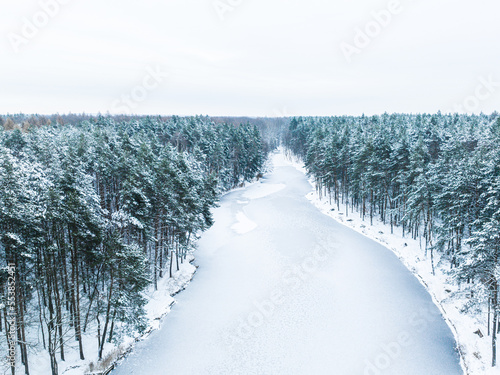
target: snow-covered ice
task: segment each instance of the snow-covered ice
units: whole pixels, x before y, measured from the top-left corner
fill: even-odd
[[[255,184],[251,189],[247,189],[243,194],[243,197],[250,199],[259,199],[270,195],[280,191],[287,186],[284,184],[275,184],[263,183],[261,184]]]
[[[232,229],[236,231],[237,233],[242,234],[247,233],[253,230],[257,227],[257,224],[256,224],[252,221],[242,212],[238,212],[236,215],[237,222],[232,226]]]
[[[312,189],[305,175],[280,159],[275,164],[275,169],[264,181],[225,195],[215,213],[215,225],[201,237],[197,254],[198,273],[188,288],[177,297],[178,301],[159,329],[137,345],[135,349],[114,371],[114,375],[137,374],[308,374],[371,375],[390,374],[405,375],[440,374],[453,375],[462,373],[453,335],[426,290],[391,251],[323,214],[305,197]],[[246,221],[256,224],[252,231],[235,231],[234,226]]]

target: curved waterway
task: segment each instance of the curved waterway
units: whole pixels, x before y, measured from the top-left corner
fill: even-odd
[[[195,261],[200,266],[195,277],[187,289],[177,296],[177,303],[162,324],[160,329],[138,344],[131,354],[113,371],[113,375],[145,374],[205,375],[267,374],[400,375],[447,375],[462,374],[452,333],[424,288],[390,250],[344,226],[323,214],[304,197],[312,189],[304,174],[289,166],[280,165],[261,182],[225,195],[219,208],[214,211],[215,225],[201,237]]]

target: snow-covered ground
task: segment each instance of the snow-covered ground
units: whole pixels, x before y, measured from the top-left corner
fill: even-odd
[[[177,303],[157,331],[139,343],[114,371],[114,375],[137,374],[320,374],[401,375],[444,374],[463,374],[453,334],[425,288],[390,250],[321,213],[305,196],[311,193],[312,187],[303,173],[293,167],[281,155],[275,155],[275,170],[258,183],[225,195],[215,213],[215,225],[201,237],[196,257],[200,267],[189,287],[177,297]]]
[[[161,319],[170,312],[172,306],[175,302],[173,295],[184,289],[194,275],[196,268],[191,262],[194,258],[189,254],[187,261],[180,265],[180,269],[171,278],[165,277],[159,280],[157,292],[152,287],[145,293],[149,303],[145,306],[148,322],[148,328],[142,336],[124,337],[119,346],[113,343],[106,343],[102,358],[108,359],[108,363],[112,365],[113,361],[132,349],[136,341],[147,338],[150,333],[159,328]],[[65,346],[65,361],[58,361],[59,373],[67,375],[82,375],[88,371],[90,363],[97,364],[96,328],[92,326],[82,335],[86,360],[79,360],[78,344],[72,343]],[[51,374],[50,362],[48,353],[40,347],[31,347],[30,352],[30,375],[44,375]],[[41,332],[29,330],[30,342],[36,342]],[[16,373],[24,373],[24,369],[20,363]],[[5,372],[10,374],[10,369],[4,368]]]

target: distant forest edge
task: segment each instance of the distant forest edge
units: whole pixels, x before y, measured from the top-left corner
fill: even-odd
[[[142,293],[150,284],[157,288],[158,280],[178,269],[200,233],[213,224],[211,210],[216,204],[221,193],[252,180],[262,173],[267,154],[273,145],[263,139],[257,126],[243,123],[235,125],[203,117],[181,118],[145,117],[121,120],[117,118],[99,116],[86,119],[36,116],[20,118],[14,116],[3,119],[0,134],[0,325],[2,353],[14,342],[10,334],[9,312],[12,305],[17,321],[15,340],[25,372],[29,373],[29,353],[42,347],[50,358],[52,374],[58,374],[58,361],[64,360],[68,349],[77,346],[81,360],[87,355],[81,335],[92,332],[101,359],[105,342],[118,341],[123,334],[140,331],[145,328],[144,306],[146,301]],[[15,284],[9,281],[9,272],[14,272]]]
[[[0,115],[0,129],[11,130],[18,129],[26,133],[31,129],[49,125],[78,125],[84,121],[93,122],[97,121],[102,118],[112,119],[115,123],[122,123],[140,120],[151,120],[163,122],[167,122],[173,119],[186,118],[190,117],[170,116],[132,115],[94,115],[82,113],[83,114],[56,114],[50,115],[28,114],[18,113],[20,114],[12,114]],[[223,123],[237,126],[241,124],[247,124],[254,125],[258,128],[267,144],[272,148],[276,147],[281,135],[288,125],[290,118],[248,117],[214,116],[197,116],[213,122],[219,124]]]
[[[409,115],[399,114],[365,117],[293,118],[284,136],[284,143],[288,151],[302,158],[308,171],[315,179],[318,192],[329,197],[334,202],[346,204],[351,212],[355,209],[368,221],[376,217],[391,227],[391,231],[401,231],[402,235],[422,239],[425,254],[431,263],[433,272],[438,258],[442,266],[448,267],[450,276],[469,293],[469,301],[463,310],[483,315],[492,341],[492,366],[496,365],[496,341],[500,326],[499,322],[500,244],[500,119],[498,115],[444,115],[439,113],[434,115]]]

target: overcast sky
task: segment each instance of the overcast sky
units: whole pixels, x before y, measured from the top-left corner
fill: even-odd
[[[120,0],[1,0],[0,22],[0,113],[98,113],[241,115],[253,116],[371,114],[387,112],[492,112],[500,109],[500,2],[496,0],[382,0]]]

